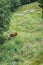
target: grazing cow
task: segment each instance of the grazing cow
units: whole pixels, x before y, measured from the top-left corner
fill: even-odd
[[[8,35],[8,40],[10,40],[12,38],[17,36],[17,32],[13,32]]]
[[[17,32],[14,32],[10,34],[10,37],[14,37],[17,36]]]

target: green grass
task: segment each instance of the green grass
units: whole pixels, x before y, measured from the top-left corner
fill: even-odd
[[[0,47],[0,65],[43,65],[43,24],[41,16],[42,15],[41,12],[41,8],[39,7],[37,2],[33,3],[21,6],[17,9],[17,11],[12,13],[11,16],[10,22],[9,29],[6,33],[5,31],[5,35],[4,33],[5,36],[11,32],[17,31],[17,35],[18,33],[17,37],[13,38],[10,40],[6,40],[6,42],[2,45]],[[15,15],[18,14],[23,14],[24,11],[31,9],[31,8],[37,10],[35,12],[29,13],[29,12],[26,14],[22,16]],[[41,13],[36,13],[39,12]]]

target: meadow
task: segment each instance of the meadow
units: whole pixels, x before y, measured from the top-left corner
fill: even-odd
[[[10,22],[9,28],[7,32],[3,32],[6,34],[3,34],[7,37],[8,34],[10,34],[10,32],[15,32],[16,31],[17,32],[17,36],[13,38],[12,37],[9,41],[8,38],[3,45],[0,45],[0,65],[43,65],[43,26],[42,15],[41,11],[43,10],[39,7],[39,3],[35,2],[36,3],[33,3],[21,6],[19,8],[18,7],[16,11],[11,14],[11,17],[9,22]]]

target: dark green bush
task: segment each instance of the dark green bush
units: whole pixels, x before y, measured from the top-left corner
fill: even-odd
[[[3,32],[8,30],[9,21],[10,21],[9,15],[10,13],[10,8],[9,10],[10,6],[9,1],[7,0],[0,0],[0,36],[1,34],[0,39],[0,43],[3,43],[4,41]]]
[[[11,6],[10,9],[12,12],[16,10],[16,9],[20,4],[20,0],[9,0]]]
[[[37,1],[38,0],[20,0],[22,5],[26,4]]]
[[[23,5],[29,3],[31,1],[29,0],[21,0],[21,4]]]

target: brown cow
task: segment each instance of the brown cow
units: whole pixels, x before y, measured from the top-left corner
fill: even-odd
[[[17,36],[17,32],[13,32],[8,35],[8,40],[10,40],[12,38]]]
[[[14,32],[10,34],[10,37],[14,37],[17,36],[17,32]]]

